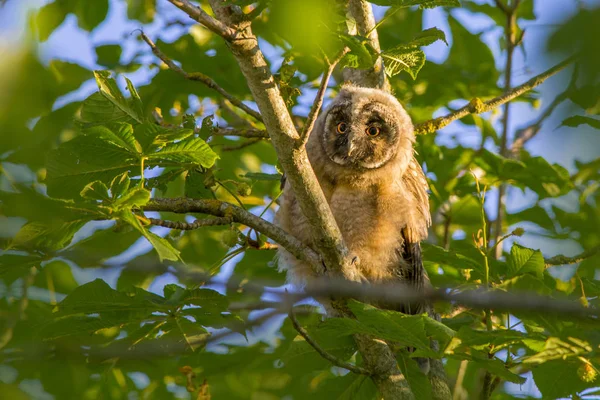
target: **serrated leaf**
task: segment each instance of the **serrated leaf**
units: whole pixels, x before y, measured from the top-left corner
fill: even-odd
[[[165,260],[177,261],[180,260],[179,251],[174,248],[167,240],[151,232],[144,228],[136,216],[130,210],[123,210],[119,215],[121,219],[131,225],[137,230],[152,244],[158,255],[161,262]]]
[[[367,38],[345,34],[340,36],[340,38],[345,45],[350,49],[350,53],[347,54],[342,62],[345,65],[360,69],[367,69],[372,68],[376,60],[367,46],[369,46]]]
[[[447,46],[448,43],[444,32],[436,27],[435,27],[424,30],[415,36],[412,41],[406,44],[406,47],[418,47],[427,46],[441,39]]]
[[[151,161],[166,161],[180,163],[196,164],[206,168],[209,168],[213,166],[218,156],[208,145],[205,141],[199,138],[190,138],[176,143],[170,144],[166,146],[158,152],[150,154],[146,157]]]
[[[428,377],[421,371],[417,361],[411,358],[405,349],[397,353],[398,364],[407,381],[416,400],[430,400],[432,397],[432,387]]]
[[[110,186],[110,191],[113,199],[119,198],[125,194],[129,189],[130,185],[130,179],[127,171],[125,173],[118,175],[111,181]]]
[[[147,190],[142,188],[137,188],[131,190],[115,201],[113,202],[112,207],[117,208],[122,208],[141,207],[147,204],[150,199],[151,192]]]
[[[26,223],[16,234],[11,243],[9,248],[24,250],[33,250],[48,253],[53,253],[64,248],[70,244],[76,232],[92,219],[92,216],[89,219],[65,222],[59,221],[53,223],[36,221]]]
[[[507,263],[508,267],[509,277],[531,273],[539,278],[541,278],[545,269],[545,263],[543,255],[540,251],[527,248],[516,243],[512,245],[510,256]]]
[[[83,102],[80,114],[80,119],[84,127],[97,125],[98,124],[107,124],[117,122],[135,123],[136,121],[118,107],[99,92],[96,92],[83,101]]]
[[[369,305],[352,300],[347,303],[349,307],[360,323],[360,328],[364,331],[355,333],[368,333],[382,339],[394,341],[401,343],[407,346],[415,347],[425,353],[435,356],[435,354],[430,348],[430,344],[425,331],[423,316],[419,315],[407,315],[397,312],[379,309]]]
[[[115,80],[111,76],[110,72],[98,70],[93,72],[101,94],[129,117],[140,123],[144,122],[144,120],[139,103],[139,95],[136,99],[137,92],[132,93],[132,100],[128,101],[121,92]],[[131,85],[129,81],[127,85]]]
[[[99,181],[94,181],[85,186],[80,193],[81,197],[88,199],[93,200],[105,201],[110,199],[109,195],[108,188],[103,182]]]
[[[51,152],[48,160],[46,181],[49,196],[64,198],[78,198],[82,189],[91,181],[101,181],[108,185],[115,176],[134,169],[139,171],[140,161],[135,149],[135,142],[132,137],[128,125],[118,125],[120,130],[112,130],[105,127],[96,127],[86,130],[86,134],[76,137],[70,141],[64,143],[57,149]]]
[[[389,77],[393,77],[403,71],[405,71],[409,73],[414,80],[425,63],[425,54],[423,51],[412,48],[407,48],[404,46],[398,46],[381,53],[382,58],[384,59],[385,71]]]

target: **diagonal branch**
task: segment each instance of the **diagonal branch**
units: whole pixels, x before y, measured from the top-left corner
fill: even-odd
[[[323,75],[319,89],[308,116],[306,122],[300,135],[300,143],[303,147],[308,140],[309,135],[313,128],[322,106],[325,93],[331,76],[336,66],[340,61],[350,50],[348,47],[344,47],[344,48],[331,63],[328,63],[328,67]]]
[[[152,199],[147,205],[143,207],[143,211],[155,211],[179,213],[183,214],[190,213],[201,213],[223,218],[228,218],[233,221],[246,225],[264,234],[285,248],[292,254],[299,259],[307,262],[317,270],[322,268],[320,256],[310,248],[305,245],[293,236],[277,226],[241,208],[228,203],[217,200],[208,200],[184,198],[159,198],[157,199]]]
[[[311,338],[306,330],[302,327],[301,327],[296,318],[293,309],[288,314],[293,326],[309,345],[314,348],[317,353],[322,357],[334,365],[338,367],[343,368],[360,375],[365,375],[369,376],[372,375],[367,369],[345,362],[337,358],[322,348],[320,346],[315,340]]]
[[[235,40],[238,32],[207,13],[200,7],[193,4],[187,0],[167,0],[180,9],[193,19],[213,32],[222,37],[226,40],[229,41]]]
[[[259,121],[263,121],[261,115],[257,112],[249,107],[236,97],[230,94],[220,86],[211,78],[204,74],[197,72],[188,73],[180,67],[171,59],[163,53],[149,37],[145,33],[141,32],[141,37],[149,46],[154,54],[166,64],[173,71],[181,75],[186,79],[200,82],[219,93],[228,100],[235,106],[239,108]]]
[[[600,245],[589,249],[573,257],[568,257],[563,255],[559,255],[549,258],[545,259],[545,263],[547,267],[553,266],[573,264],[581,262],[585,260],[594,256],[600,252]]]
[[[211,135],[220,136],[237,136],[247,138],[257,138],[268,139],[269,137],[268,133],[264,130],[252,129],[241,129],[225,128],[221,128],[217,127],[211,131]]]
[[[152,218],[146,218],[150,224],[176,230],[193,230],[198,229],[202,227],[224,225],[228,225],[232,223],[232,219],[227,217],[216,217],[218,218],[196,219],[194,222],[190,223],[179,221],[169,221],[160,219]]]
[[[567,59],[546,71],[534,77],[521,85],[517,86],[501,95],[485,102],[478,98],[475,98],[467,105],[450,114],[440,117],[415,125],[415,134],[421,134],[432,133],[448,125],[454,121],[462,118],[470,114],[480,114],[494,109],[518,97],[541,84],[547,79],[562,70],[575,60],[575,56]]]

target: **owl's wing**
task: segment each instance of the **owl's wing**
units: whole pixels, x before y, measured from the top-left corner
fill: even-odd
[[[428,190],[428,185],[425,176],[421,167],[414,157],[413,157],[406,172],[402,178],[404,186],[412,200],[411,214],[408,225],[402,229],[400,233],[403,239],[403,245],[399,252],[403,261],[399,273],[405,283],[419,290],[425,287],[428,282],[428,277],[423,265],[420,242],[426,238],[428,228],[431,224],[431,217],[429,209]],[[407,304],[402,311],[411,314],[418,314],[426,311],[426,303]]]

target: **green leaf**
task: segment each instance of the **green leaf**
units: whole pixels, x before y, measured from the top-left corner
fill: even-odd
[[[407,381],[416,400],[428,400],[432,399],[432,388],[428,377],[421,371],[417,361],[411,358],[406,350],[403,350],[397,353],[398,364]]]
[[[346,55],[342,61],[342,64],[355,68],[362,69],[368,69],[373,67],[375,60],[369,48],[368,40],[362,37],[345,34],[340,36],[340,38],[345,45],[350,49],[350,52]]]
[[[76,1],[73,12],[78,16],[78,25],[89,32],[96,28],[100,23],[104,21],[108,13],[109,5],[109,0],[95,0],[92,2],[86,2]]]
[[[379,309],[369,305],[355,301],[349,301],[348,305],[360,323],[359,329],[363,332],[355,332],[358,333],[366,333],[371,334],[379,338],[398,342],[404,345],[415,347],[427,354],[435,357],[435,353],[430,349],[430,344],[425,331],[424,316],[418,315],[407,315],[397,312]]]
[[[118,122],[134,123],[137,121],[132,118],[120,108],[104,96],[100,92],[96,92],[84,100],[81,110],[80,119],[84,126],[91,126],[99,124],[108,124]]]
[[[471,258],[452,250],[448,251],[438,246],[432,245],[428,243],[422,243],[423,253],[423,259],[429,262],[433,262],[444,265],[449,265],[459,269],[471,269],[477,271],[483,271],[483,265],[479,262]]]
[[[149,23],[154,20],[154,16],[156,12],[156,0],[126,0],[127,4],[127,15],[129,19],[134,19],[139,21],[143,23]]]
[[[174,248],[167,240],[151,232],[144,228],[136,216],[131,211],[123,210],[119,215],[121,219],[131,225],[137,230],[152,244],[158,255],[161,262],[165,260],[180,261],[179,251]]]
[[[514,243],[511,249],[510,257],[508,259],[508,267],[509,277],[526,274],[532,274],[540,278],[542,277],[545,269],[545,262],[542,253],[538,250],[533,250]]]
[[[141,109],[139,105],[139,95],[137,98],[132,92],[132,97],[131,101],[128,101],[121,92],[115,80],[111,76],[110,72],[97,70],[93,72],[101,94],[108,100],[129,117],[140,123],[144,122],[144,118],[141,113]],[[131,84],[128,80],[128,86]]]
[[[121,197],[128,192],[130,185],[130,179],[127,172],[118,175],[112,180],[110,184],[110,189],[113,200]]]
[[[600,120],[585,116],[573,116],[566,119],[562,122],[562,126],[577,127],[583,124],[586,124],[596,129],[600,129]]]
[[[338,388],[343,388],[343,392],[338,395],[336,400],[372,400],[376,398],[377,390],[375,386],[369,377],[359,375],[349,374],[343,377],[334,380],[330,383],[333,384]],[[350,384],[346,383],[351,380]],[[344,383],[340,381],[344,379]]]
[[[48,194],[53,197],[70,198],[78,198],[82,189],[90,182],[98,180],[108,185],[114,177],[128,171],[134,170],[138,171],[140,167],[139,156],[136,151],[137,143],[133,138],[130,124],[125,124],[115,125],[119,130],[112,130],[106,127],[96,127],[86,130],[85,134],[77,137],[61,145],[58,149],[51,152],[48,161],[46,183],[48,187]]]
[[[124,208],[141,207],[147,204],[150,199],[151,194],[148,190],[141,188],[136,188],[129,191],[118,199],[113,202],[112,207],[119,209],[120,208]]]
[[[587,388],[598,386],[596,385],[584,382],[579,377],[577,372],[579,367],[581,366],[581,362],[577,361],[568,361],[558,360],[542,364],[532,369],[533,377],[536,385],[542,394],[543,398],[551,399],[568,398]]]
[[[9,285],[15,280],[29,273],[32,267],[39,267],[44,260],[44,259],[38,256],[21,255],[13,254],[2,254],[0,257],[0,277],[5,284]]]
[[[565,360],[571,357],[578,357],[590,353],[594,350],[589,343],[574,337],[570,337],[564,340],[556,337],[550,337],[547,340],[542,351],[537,354],[531,356],[524,359],[522,363],[539,364],[554,360]]]
[[[106,45],[97,46],[95,49],[97,57],[97,63],[106,67],[111,68],[116,67],[119,63],[122,52],[121,46],[117,44],[110,44]]]
[[[381,55],[384,60],[386,74],[390,77],[393,77],[403,71],[405,71],[409,73],[414,80],[425,63],[425,54],[423,51],[412,48],[407,48],[404,46],[399,46],[382,52]]]
[[[416,47],[427,46],[441,39],[447,46],[448,44],[445,34],[443,31],[435,27],[424,30],[414,37],[412,41],[405,45],[407,47]]]
[[[34,285],[38,287],[46,288],[53,291],[64,294],[69,294],[80,285],[78,283],[75,279],[70,265],[64,261],[60,260],[54,260],[44,265],[43,269],[36,275]]]
[[[47,4],[41,8],[37,13],[35,19],[36,26],[39,39],[42,42],[46,41],[59,25],[60,26],[66,17],[67,11],[58,0]]]
[[[46,253],[53,253],[64,248],[70,244],[76,232],[93,218],[66,222],[55,221],[54,223],[40,222],[29,222],[24,225],[15,236],[10,244],[10,248],[24,250],[31,250],[40,251]]]
[[[147,157],[149,161],[159,161],[157,162],[166,161],[180,163],[196,164],[206,168],[209,168],[213,166],[218,156],[208,145],[205,141],[199,138],[190,138],[176,143],[170,144],[166,146],[158,152],[150,154]]]
[[[108,191],[108,187],[101,181],[94,181],[85,186],[80,193],[81,197],[92,200],[104,201],[110,199]]]

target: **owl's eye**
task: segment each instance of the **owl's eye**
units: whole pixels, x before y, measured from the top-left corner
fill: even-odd
[[[345,134],[347,130],[347,124],[343,122],[340,122],[337,126],[337,132],[340,134]]]
[[[367,134],[368,135],[373,137],[379,135],[380,131],[380,128],[374,126],[370,126],[372,127],[367,128],[366,132]]]

